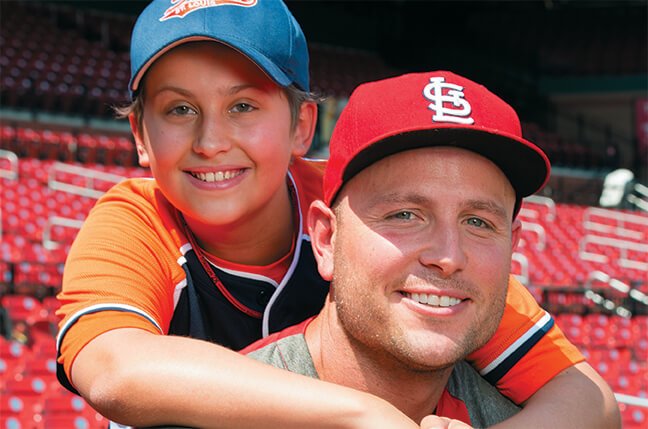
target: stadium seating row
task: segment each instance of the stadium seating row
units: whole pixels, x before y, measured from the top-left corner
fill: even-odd
[[[559,204],[551,214],[545,204],[526,201],[520,217],[523,221],[522,240],[518,251],[526,260],[525,268],[528,272],[528,285],[562,287],[587,285],[593,271],[601,271],[618,280],[648,293],[648,263],[642,262],[648,260],[648,215],[609,211],[595,212],[585,207]],[[83,188],[90,185],[88,177],[53,167],[61,165],[51,161],[43,161],[32,158],[19,158],[17,179],[2,178],[3,196],[0,208],[2,212],[1,226],[4,237],[0,246],[0,261],[7,263],[20,263],[16,268],[17,274],[24,273],[27,280],[32,272],[38,277],[39,267],[32,264],[43,264],[40,270],[47,276],[60,277],[60,267],[50,265],[63,263],[67,247],[76,233],[76,226],[50,224],[53,217],[81,222],[97,199],[51,188],[49,183],[54,180]],[[139,168],[84,164],[98,172],[130,177],[147,175],[147,171]],[[100,194],[115,183],[95,178],[90,186]],[[44,235],[47,230],[49,240],[62,244],[59,248],[44,248]],[[520,272],[522,267],[514,265],[514,272]],[[603,216],[596,213],[611,214]]]

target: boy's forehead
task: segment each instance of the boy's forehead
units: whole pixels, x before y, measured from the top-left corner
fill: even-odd
[[[214,65],[236,71],[241,77],[245,77],[245,81],[256,87],[275,88],[279,87],[260,67],[246,56],[237,50],[217,41],[191,41],[177,46],[166,52],[153,62],[141,80],[141,86],[146,87],[149,76],[157,71],[161,73],[168,71],[170,67],[182,67],[181,74],[189,76],[197,72],[198,66],[201,59]],[[214,68],[214,84],[217,84],[218,74]]]

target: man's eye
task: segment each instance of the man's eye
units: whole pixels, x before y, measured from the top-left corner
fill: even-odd
[[[238,103],[232,107],[231,111],[237,113],[242,113],[249,112],[255,109],[251,104],[245,103]]]
[[[411,220],[414,218],[414,214],[410,211],[400,211],[390,216],[393,218],[400,220]]]
[[[467,220],[467,224],[480,228],[487,228],[489,227],[488,223],[483,220],[479,218],[473,217],[472,217]]]
[[[176,115],[181,116],[193,114],[196,114],[196,111],[188,106],[184,105],[180,105],[175,107],[171,109],[170,113]]]

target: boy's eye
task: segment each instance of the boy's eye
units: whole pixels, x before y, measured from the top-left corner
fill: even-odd
[[[232,107],[231,111],[235,113],[242,113],[249,112],[255,109],[255,107],[250,104],[246,103],[238,103]]]
[[[190,107],[185,105],[180,105],[171,109],[170,113],[176,115],[181,116],[193,114],[196,114],[196,111]]]

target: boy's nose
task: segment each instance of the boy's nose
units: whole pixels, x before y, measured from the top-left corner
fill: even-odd
[[[225,152],[231,149],[232,145],[232,137],[228,131],[226,125],[221,123],[213,119],[209,119],[204,121],[197,136],[194,141],[193,150],[197,153],[205,157],[212,157],[222,152]]]

